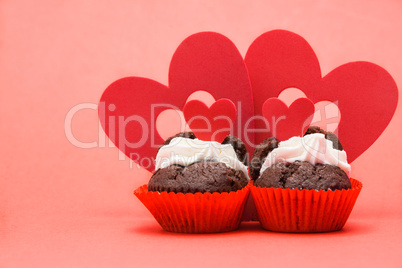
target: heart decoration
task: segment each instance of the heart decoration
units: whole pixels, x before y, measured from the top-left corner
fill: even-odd
[[[154,160],[157,150],[164,140],[157,130],[157,119],[164,120],[159,115],[166,110],[175,110],[180,111],[185,104],[188,97],[200,90],[206,91],[216,99],[228,98],[235,104],[239,112],[234,120],[232,134],[240,138],[254,142],[254,133],[249,132],[245,138],[242,129],[243,124],[253,116],[253,107],[251,87],[246,67],[243,58],[233,43],[223,35],[211,32],[201,32],[188,37],[179,45],[172,58],[169,70],[169,85],[167,86],[146,78],[138,77],[126,77],[113,82],[104,92],[100,100],[98,111],[101,124],[110,140],[126,155],[141,166],[152,172],[154,171]],[[248,149],[251,153],[252,149],[247,143]],[[169,125],[158,122],[158,125]]]
[[[272,111],[263,106],[266,101],[279,96],[284,89],[293,87],[299,89],[317,107],[324,103],[333,103],[342,116],[335,125],[336,130],[344,148],[348,153],[348,161],[352,162],[375,142],[390,122],[397,106],[398,94],[397,86],[389,73],[381,67],[369,62],[353,62],[341,65],[322,78],[317,57],[308,43],[299,35],[283,30],[275,30],[263,34],[251,44],[244,60],[235,46],[228,38],[217,33],[205,32],[194,34],[183,41],[174,53],[170,65],[168,86],[146,78],[138,77],[128,77],[117,80],[104,91],[100,101],[98,110],[101,124],[110,140],[123,152],[134,161],[150,171],[154,169],[154,158],[159,146],[171,131],[156,130],[157,121],[159,117],[158,127],[164,128],[163,120],[168,120],[173,112],[177,111],[178,117],[174,124],[180,129],[188,129],[181,125],[183,116],[181,109],[185,104],[188,97],[200,90],[204,90],[215,99],[229,98],[235,105],[238,112],[233,124],[232,134],[245,141],[249,152],[253,152],[254,146],[262,142],[267,136],[267,131],[257,131],[266,128],[266,120],[249,120],[255,118],[272,117]],[[301,114],[293,123],[288,119],[276,126],[276,135],[280,135],[283,139],[291,135],[299,135],[296,130],[286,132],[288,128],[300,128]],[[275,103],[283,112],[293,114],[293,103],[286,110],[282,104]],[[256,131],[243,131],[246,125],[248,130],[256,129]],[[289,127],[282,127],[286,122]]]
[[[289,107],[281,100],[277,98],[270,98],[265,101],[262,107],[262,114],[267,121],[267,124],[269,131],[268,137],[273,136],[281,141],[286,140],[294,136],[303,136],[310,124],[312,120],[314,112],[314,105],[308,98],[300,98],[294,101]]]
[[[314,104],[315,109],[313,118],[311,122],[311,125],[319,127],[323,130],[333,132],[336,134],[341,116],[339,109],[336,103],[334,103],[327,101],[321,101]],[[282,100],[288,107],[296,100],[300,98],[307,98],[307,96],[300,90],[296,88],[288,88],[279,93],[278,99]]]
[[[206,141],[216,141],[221,143],[230,132],[233,127],[233,123],[236,117],[236,107],[233,102],[228,99],[221,99],[213,103],[209,108],[205,103],[197,100],[194,100],[187,102],[183,109],[184,116],[189,126],[198,139]]]
[[[338,67],[322,78],[318,60],[312,48],[301,36],[284,30],[274,30],[263,34],[253,42],[246,53],[245,62],[247,66],[253,90],[255,116],[262,115],[264,102],[268,99],[279,95],[284,89],[294,87],[300,89],[315,104],[321,101],[336,103],[342,115],[338,127],[338,136],[345,150],[348,154],[348,161],[352,162],[375,142],[388,125],[396,109],[398,97],[398,89],[391,75],[385,70],[379,66],[368,62],[355,62],[347,63]],[[256,144],[261,142],[267,137],[265,133],[255,132]],[[256,129],[264,128],[264,122],[256,121],[255,125]]]

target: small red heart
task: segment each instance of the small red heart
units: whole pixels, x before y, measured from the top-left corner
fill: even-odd
[[[262,114],[267,121],[270,133],[268,137],[272,136],[276,137],[279,141],[283,141],[295,136],[303,136],[310,124],[312,120],[314,112],[314,105],[308,98],[301,98],[296,100],[288,107],[284,102],[277,98],[269,98],[264,103],[262,107]]]
[[[189,102],[184,106],[183,111],[184,116],[188,124],[198,139],[206,141],[216,141],[221,143],[230,132],[236,117],[236,108],[233,102],[227,99],[221,99],[213,103],[210,107],[209,107],[201,101],[195,100]]]

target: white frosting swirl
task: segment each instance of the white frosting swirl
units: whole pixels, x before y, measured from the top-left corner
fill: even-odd
[[[260,172],[260,175],[270,166],[278,162],[284,162],[307,161],[314,165],[318,163],[339,166],[349,177],[350,175],[351,168],[347,161],[347,156],[345,151],[341,151],[333,148],[333,142],[329,140],[325,139],[325,135],[321,133],[313,133],[315,134],[310,134],[303,137],[293,137],[288,140],[280,142],[278,147],[271,151],[262,165]]]
[[[155,170],[161,168],[165,168],[171,165],[176,164],[184,166],[188,166],[194,163],[204,160],[210,160],[224,163],[227,166],[233,169],[242,171],[248,179],[248,169],[237,157],[235,150],[231,144],[223,144],[213,141],[205,141],[180,137],[176,137],[171,140],[169,144],[161,147],[157,153],[156,160]]]

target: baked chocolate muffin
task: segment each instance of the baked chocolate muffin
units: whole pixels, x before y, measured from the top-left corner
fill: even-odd
[[[199,192],[203,193],[208,192],[212,193],[215,192],[228,192],[240,190],[248,184],[248,179],[242,171],[235,170],[226,166],[225,163],[209,161],[201,161],[188,166],[172,165],[158,170],[154,173],[148,185],[148,189],[151,191],[165,191],[169,192],[194,193]]]
[[[222,144],[231,144],[233,147],[239,160],[245,165],[247,166],[248,164],[248,155],[246,147],[244,143],[240,139],[236,137],[231,135],[227,135],[225,139],[222,142]]]
[[[293,150],[290,154],[285,152],[280,158],[286,156],[292,161],[286,159],[273,160],[277,155],[281,142],[278,142],[274,137],[267,139],[257,147],[253,155],[250,166],[250,172],[251,176],[255,181],[254,185],[261,187],[288,188],[293,189],[338,190],[351,188],[350,180],[345,170],[349,172],[350,167],[346,161],[346,155],[340,142],[336,135],[331,132],[326,132],[318,127],[309,127],[304,136],[311,135],[311,139],[318,138],[310,144],[305,144],[299,140],[299,150],[290,147],[283,150]],[[316,148],[310,148],[310,145],[319,146],[319,149],[324,149],[322,153]],[[331,141],[332,148],[324,148],[325,146],[331,146],[325,140]],[[332,163],[327,163],[325,157],[331,158]],[[314,163],[302,159],[310,159]],[[268,166],[262,170],[263,164]],[[338,155],[343,159],[336,159]],[[319,157],[324,159],[317,160]],[[340,166],[334,165],[340,163]],[[332,156],[330,152],[325,151],[332,151]]]
[[[271,137],[264,140],[261,144],[257,145],[252,157],[249,168],[250,172],[251,179],[256,180],[260,175],[260,171],[262,163],[264,162],[268,154],[274,149],[278,147],[279,141],[275,137]],[[335,134],[331,132],[327,132],[316,126],[310,126],[307,130],[304,136],[316,133],[320,133],[324,134],[326,139],[333,141],[333,148],[339,150],[344,150],[338,138]]]
[[[253,154],[252,160],[251,160],[249,168],[250,172],[250,175],[253,180],[255,180],[259,177],[260,173],[261,166],[265,160],[267,156],[273,149],[277,148],[279,143],[275,137],[272,137],[265,139],[261,144],[257,145],[257,146]]]
[[[236,162],[238,166],[242,166],[243,170],[232,168],[223,158],[223,162],[207,159],[198,159],[194,162],[188,163],[188,165],[170,164],[168,166],[159,168],[152,176],[148,184],[149,191],[184,193],[227,192],[240,190],[248,184],[247,171],[247,151],[243,142],[236,137],[228,135],[222,143],[223,148],[233,153],[235,159],[231,159],[232,162]],[[192,132],[180,133],[166,140],[161,148],[170,144],[176,138],[184,138],[186,142],[191,142],[190,140],[198,141],[204,144],[206,142],[195,140],[196,138]],[[192,148],[187,148],[186,153]],[[172,147],[170,154],[174,149]],[[192,157],[190,154],[188,157]]]
[[[266,169],[263,173],[255,182],[255,186],[266,187],[298,189],[300,190],[305,189],[309,190],[313,189],[318,190],[339,190],[351,188],[351,183],[347,175],[343,170],[336,166],[325,164],[319,164],[313,165],[306,161],[296,161],[292,163],[282,162],[275,163],[272,167]]]

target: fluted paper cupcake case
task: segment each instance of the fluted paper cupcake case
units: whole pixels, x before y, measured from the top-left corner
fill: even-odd
[[[188,233],[207,233],[226,232],[235,230],[239,227],[245,203],[249,193],[249,185],[241,190],[226,193],[187,193],[185,194],[181,193],[149,191],[147,185],[143,185],[134,191],[135,196],[144,204],[164,230],[171,232]]]
[[[260,222],[263,228],[267,230],[281,232],[325,232],[336,231],[342,229],[346,222],[353,208],[357,198],[362,188],[362,183],[357,180],[351,178],[351,189],[343,190],[328,191],[318,190],[306,190],[258,187],[254,186],[250,187],[251,193],[254,200]]]

